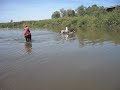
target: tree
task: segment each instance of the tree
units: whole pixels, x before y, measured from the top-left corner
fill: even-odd
[[[51,17],[54,18],[60,18],[60,12],[59,11],[55,11],[52,15]]]
[[[75,11],[71,9],[68,9],[66,13],[67,16],[70,17],[75,16]]]
[[[86,10],[86,14],[90,15],[94,15],[99,13],[100,9],[97,5],[92,5],[92,6],[87,8]]]
[[[65,17],[66,15],[66,9],[65,11],[63,7],[61,10],[60,8],[61,17]]]
[[[75,12],[76,11],[72,10],[72,15],[75,16]]]
[[[11,23],[13,23],[13,20],[10,20]]]
[[[83,5],[79,6],[76,10],[77,14],[80,15],[85,15],[85,13],[86,7],[85,7]]]

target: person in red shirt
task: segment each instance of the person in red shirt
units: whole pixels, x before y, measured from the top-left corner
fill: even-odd
[[[25,26],[24,31],[24,36],[26,40],[27,41],[31,41],[31,34],[28,26]]]

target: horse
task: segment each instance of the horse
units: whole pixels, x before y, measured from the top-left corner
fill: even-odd
[[[68,29],[68,27],[66,27],[66,30],[62,30],[61,29],[60,34],[65,34],[69,32]]]
[[[31,33],[23,36],[25,37],[25,38],[27,42],[31,41]]]
[[[73,28],[69,29],[68,28],[67,26],[66,29],[67,30],[62,30],[61,29],[60,34],[72,34],[76,32]]]

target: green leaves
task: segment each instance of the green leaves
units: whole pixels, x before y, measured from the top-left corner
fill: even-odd
[[[47,20],[31,21],[25,21],[9,23],[0,23],[0,27],[3,28],[7,28],[5,27],[11,28],[15,28],[22,27],[23,29],[23,25],[28,25],[28,26],[33,28],[37,28],[44,27],[42,28],[56,27],[65,28],[67,26],[69,27],[74,26],[76,28],[87,28],[91,29],[96,28],[104,28],[113,29],[113,30],[115,29],[120,30],[120,8],[115,8],[117,9],[112,10],[112,12],[107,12],[105,8],[102,6],[93,5],[89,7],[85,7],[82,5],[80,6],[76,9],[76,12],[73,10],[72,9],[64,10],[64,8],[60,9],[60,11],[55,11],[52,15],[52,19]]]
[[[54,18],[59,18],[60,16],[60,12],[59,11],[55,11],[52,15],[51,17]]]

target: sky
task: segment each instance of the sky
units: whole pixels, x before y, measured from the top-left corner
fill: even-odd
[[[50,19],[51,17],[53,12],[58,11],[62,8],[67,9],[71,9],[75,10],[77,8],[82,5],[87,6],[85,7],[91,6],[95,4],[99,6],[110,7],[108,6],[120,5],[120,0],[0,0],[0,22],[10,22],[10,20],[13,20],[14,22],[30,20],[39,20]]]

